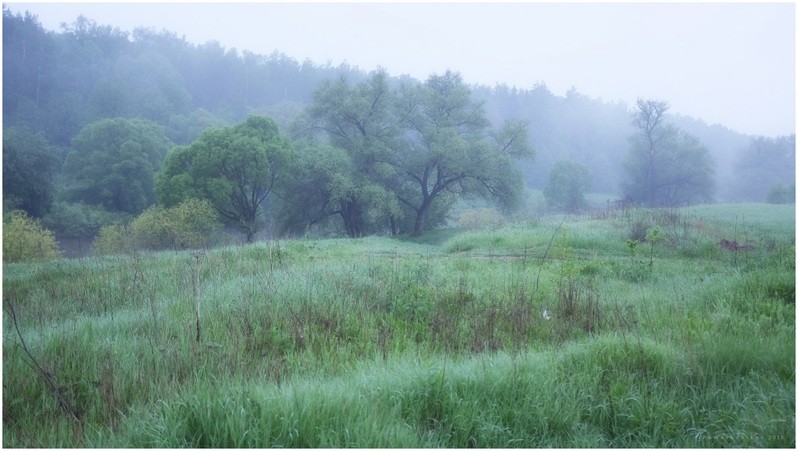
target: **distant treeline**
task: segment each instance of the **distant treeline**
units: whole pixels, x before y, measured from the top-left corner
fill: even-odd
[[[314,103],[314,95],[325,81],[345,80],[351,86],[366,82],[374,75],[348,65],[318,65],[308,60],[301,63],[279,52],[267,56],[222,47],[217,41],[196,45],[171,32],[140,28],[128,33],[81,16],[58,32],[44,31],[36,16],[12,12],[3,7],[3,93],[4,175],[8,181],[24,174],[17,168],[38,164],[53,186],[52,193],[41,192],[19,196],[4,182],[4,209],[20,208],[37,217],[79,208],[69,195],[75,191],[61,175],[71,149],[86,139],[77,137],[101,121],[118,118],[149,121],[160,126],[168,142],[159,142],[152,171],[163,165],[167,147],[192,144],[210,127],[232,126],[253,115],[269,116],[285,134]],[[621,197],[627,175],[622,163],[631,146],[629,139],[637,130],[632,124],[634,107],[587,97],[573,88],[563,96],[554,95],[543,83],[527,88],[469,86],[473,103],[483,105],[485,117],[495,126],[509,119],[524,122],[535,158],[517,161],[528,188],[543,189],[549,181],[551,169],[564,160],[589,169],[590,190]],[[695,137],[710,154],[714,173],[714,199],[720,201],[788,201],[794,198],[794,137],[755,138],[684,116],[668,116],[673,125]],[[47,146],[57,157],[39,161],[29,152],[24,159],[5,150]],[[389,75],[386,83],[393,89],[420,81]],[[155,197],[131,200],[138,206],[153,205]],[[119,213],[108,209],[83,216]],[[29,137],[23,130],[32,131],[36,138]]]

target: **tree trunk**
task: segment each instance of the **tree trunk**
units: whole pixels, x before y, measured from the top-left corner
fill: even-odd
[[[416,237],[421,236],[424,232],[427,220],[430,204],[431,206],[431,198],[428,198],[423,201],[421,206],[416,210],[416,218],[413,231],[412,236]]]
[[[652,143],[651,148],[649,152],[649,157],[647,171],[647,195],[648,201],[647,203],[649,207],[654,207],[657,200],[655,190],[655,150]]]
[[[365,227],[363,223],[362,214],[360,210],[360,207],[353,202],[347,202],[342,204],[340,214],[344,222],[344,224],[347,234],[351,238],[363,237]]]

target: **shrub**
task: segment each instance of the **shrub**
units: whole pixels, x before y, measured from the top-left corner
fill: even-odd
[[[132,247],[129,228],[125,224],[118,223],[102,227],[99,232],[93,243],[93,247],[95,254],[102,255],[118,254],[128,252]]]
[[[571,161],[560,161],[555,164],[550,173],[549,180],[543,191],[545,197],[550,206],[569,212],[575,212],[587,208],[587,202],[585,198],[585,194],[589,188],[592,182],[591,174],[585,166]]]
[[[153,206],[143,212],[130,223],[130,232],[137,247],[153,250],[161,250],[170,248],[171,240],[168,221],[164,208],[159,206]]]
[[[175,249],[194,249],[208,246],[213,236],[213,232],[221,227],[217,211],[207,200],[188,199],[175,206],[167,209],[160,207],[152,207],[144,212],[130,224],[131,232],[138,246],[152,250]]]
[[[651,227],[651,223],[645,219],[638,219],[631,224],[630,227],[628,238],[639,243],[645,242],[648,234]]]
[[[56,242],[52,232],[44,228],[38,220],[31,219],[23,211],[14,211],[7,216],[3,229],[3,263],[32,261],[53,259],[58,256],[58,252]]]

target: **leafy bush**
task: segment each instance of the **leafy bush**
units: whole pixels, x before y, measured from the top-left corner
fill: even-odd
[[[214,232],[221,228],[217,210],[206,200],[188,199],[173,207],[167,209],[156,205],[146,210],[127,226],[119,223],[103,227],[93,244],[95,253],[102,255],[128,252],[135,249],[159,250],[174,249],[194,249],[209,246],[214,236]]]
[[[167,209],[160,207],[152,207],[144,212],[132,222],[130,228],[137,245],[144,248],[153,250],[174,249],[194,249],[209,246],[214,231],[221,227],[217,211],[207,200],[188,199],[175,206]]]
[[[585,198],[585,194],[592,182],[591,174],[585,166],[571,161],[558,161],[550,172],[549,181],[543,191],[545,197],[550,206],[569,212],[575,212],[587,208],[587,202]]]
[[[166,217],[166,210],[158,206],[153,206],[143,212],[131,222],[130,227],[131,234],[134,238],[136,246],[152,250],[161,250],[170,248],[171,239],[170,222]]]
[[[124,253],[130,250],[132,247],[129,228],[124,224],[119,223],[108,225],[101,228],[98,235],[93,242],[93,248],[95,253],[99,255],[106,255]]]
[[[29,218],[25,212],[19,211],[14,211],[7,216],[3,229],[3,263],[55,259],[58,255],[57,246],[52,232],[44,228],[39,221]]]

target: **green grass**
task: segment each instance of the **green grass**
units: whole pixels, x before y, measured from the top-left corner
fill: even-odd
[[[418,239],[379,238],[281,241],[212,250],[200,259],[201,341],[196,340],[193,255],[174,252],[3,266],[3,446],[17,447],[795,447],[795,286],[794,207],[745,204],[655,211],[635,210],[580,216],[557,216],[510,224],[493,231],[442,230]],[[634,227],[661,227],[663,242],[626,245]],[[733,253],[717,246],[720,238],[753,244],[749,250]],[[12,306],[30,357],[23,347],[8,307]]]

